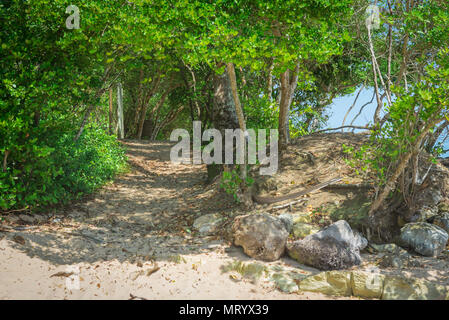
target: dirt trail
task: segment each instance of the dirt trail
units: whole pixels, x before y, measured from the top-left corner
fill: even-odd
[[[169,161],[170,143],[125,141],[132,170],[105,187],[88,199],[72,205],[65,210],[47,216],[48,222],[39,224],[36,229],[24,230],[11,229],[7,232],[0,232],[0,299],[128,299],[132,295],[149,299],[331,299],[321,294],[287,294],[276,289],[272,282],[255,282],[221,271],[223,266],[237,260],[252,261],[241,250],[218,238],[193,235],[190,229],[194,219],[201,214],[220,212],[228,213],[235,209],[230,201],[221,193],[212,188],[208,191],[205,187],[206,171],[204,165],[175,165]],[[268,265],[276,265],[286,270],[297,270],[298,264],[291,259],[286,258]],[[303,272],[315,273],[313,269],[307,270],[302,266]]]

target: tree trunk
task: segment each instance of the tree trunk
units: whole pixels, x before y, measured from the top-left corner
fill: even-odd
[[[395,170],[388,180],[379,196],[374,200],[371,206],[369,213],[372,216],[381,207],[391,191],[394,191],[396,187],[396,183],[398,179],[403,172],[412,156],[416,155],[423,140],[431,129],[438,121],[433,121],[428,123],[426,127],[422,130],[420,134],[414,143],[412,149],[401,157],[397,166]]]
[[[10,151],[9,150],[5,150],[3,162],[3,167],[2,165],[3,172],[6,172],[7,168],[7,160],[10,153]]]
[[[77,141],[80,137],[83,132],[85,126],[89,117],[90,113],[92,112],[93,106],[94,105],[90,105],[87,109],[84,116],[79,130],[77,134],[74,139],[74,141]]]
[[[246,131],[246,125],[243,112],[237,91],[237,84],[234,65],[233,63],[227,63],[227,72],[229,77],[231,90],[232,92],[233,98],[235,105],[236,114],[238,119],[240,129],[244,132]],[[247,162],[246,153],[246,145],[244,136],[242,134],[240,142],[243,147],[244,163],[240,167],[241,179],[245,182],[247,177],[246,166]]]
[[[119,82],[117,86],[117,103],[118,107],[117,109],[118,119],[119,137],[120,139],[124,139],[124,127],[123,108],[123,89],[121,83]]]
[[[282,73],[280,77],[281,87],[281,97],[279,109],[279,124],[278,128],[279,134],[279,149],[284,150],[288,142],[288,137],[287,128],[289,108],[289,87],[290,89],[289,80],[289,71],[288,69]]]
[[[289,118],[290,108],[297,85],[299,74],[300,62],[298,61],[291,77],[290,76],[290,70],[288,69],[281,74],[281,94],[279,114],[279,149],[284,150],[289,142]]]
[[[214,73],[213,80],[214,91],[213,96],[213,107],[212,112],[213,126],[221,132],[222,136],[222,142],[224,145],[225,129],[234,129],[239,128],[239,124],[236,112],[235,104],[233,99],[230,80],[227,71],[226,71],[220,75]],[[212,164],[207,166],[208,170],[208,181],[213,181],[213,179],[223,171],[223,164]],[[225,148],[223,148],[223,153],[222,158],[224,159]]]
[[[268,69],[267,82],[267,97],[271,103],[272,100],[273,84],[273,75],[274,63],[274,59],[271,59],[270,64]]]
[[[110,87],[109,90],[109,134],[112,135],[113,131],[112,125],[113,119],[113,94],[112,87]]]

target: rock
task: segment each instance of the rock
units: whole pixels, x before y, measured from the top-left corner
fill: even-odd
[[[426,205],[424,205],[418,209],[408,220],[408,222],[428,222],[432,220],[438,213],[438,207],[434,206],[430,207]]]
[[[11,214],[9,214],[9,215],[5,217],[6,221],[8,221],[10,223],[17,223],[21,220],[20,219],[17,215]]]
[[[279,219],[265,213],[263,214],[257,214],[241,216],[235,218],[232,229],[235,244],[243,247],[245,253],[251,257],[267,261],[274,261],[280,258],[280,256],[285,252],[285,246],[289,233],[286,229],[285,224]]]
[[[398,269],[407,268],[420,267],[421,265],[418,261],[414,259],[406,252],[398,254],[388,253],[383,256],[377,261],[378,265],[382,268],[400,268]]]
[[[280,182],[276,180],[276,178],[272,176],[261,176],[261,177],[257,179],[254,186],[255,186],[257,193],[265,193],[263,192],[269,193],[267,192],[278,190],[278,185]]]
[[[300,290],[305,291],[317,292],[329,295],[344,296],[351,296],[351,273],[343,271],[329,271],[327,272],[323,272],[306,278],[300,282],[299,287]]]
[[[360,250],[367,246],[367,240],[358,233],[354,233],[350,226],[347,222],[343,220],[339,220],[319,232],[316,233],[310,236],[318,240],[329,238],[343,245],[351,247]]]
[[[433,300],[444,300],[448,295],[448,287],[438,285],[426,280],[384,275],[378,273],[374,273],[361,271],[327,271],[306,278],[299,283],[299,289],[302,291],[308,291],[337,296],[355,296],[369,299],[373,298],[387,300],[402,300],[406,299]]]
[[[353,230],[353,232],[355,239],[355,243],[359,250],[362,250],[366,248],[368,244],[368,241],[360,232]]]
[[[441,201],[443,197],[440,190],[434,187],[432,188],[427,188],[420,192],[417,197],[416,202],[418,206],[419,207],[423,207],[425,206],[430,207],[434,207],[438,205]]]
[[[282,221],[284,224],[288,233],[290,233],[292,229],[293,225],[293,219],[291,214],[285,213],[278,216],[278,219]]]
[[[432,283],[428,281],[414,278],[407,278],[391,276],[386,276],[384,283],[384,288],[382,296],[382,300],[444,300],[448,290],[448,288],[443,286]]]
[[[440,227],[446,231],[448,234],[449,232],[449,212],[443,212],[442,214],[438,216],[433,220],[433,224],[434,224]]]
[[[374,244],[370,244],[370,246],[376,250],[378,252],[383,253],[402,254],[407,254],[407,251],[397,245],[393,243],[389,243],[391,244],[380,244],[382,245]]]
[[[381,299],[383,289],[385,276],[377,273],[364,272],[360,271],[352,271],[351,284],[352,294],[355,296],[368,299],[372,298]]]
[[[274,282],[277,288],[283,292],[290,293],[296,292],[300,289],[299,288],[296,282],[292,279],[288,277],[281,273],[276,273],[272,275],[270,280]]]
[[[48,217],[45,215],[35,215],[34,218],[35,218],[37,223],[44,223],[48,221]]]
[[[21,220],[26,223],[32,224],[36,222],[36,220],[33,216],[24,214],[20,214],[19,216],[20,220]]]
[[[305,213],[294,213],[296,214],[292,214],[293,222],[294,224],[299,223],[311,223],[312,221],[311,217],[309,214]]]
[[[295,223],[293,226],[292,230],[295,237],[299,238],[303,238],[311,234],[315,233],[319,231],[319,228],[318,228],[313,225],[306,223]]]
[[[447,232],[443,229],[435,225],[423,222],[419,222],[417,223],[408,223],[401,229],[400,240],[400,244],[412,249],[416,252],[424,256],[437,256],[444,250],[449,237]]]
[[[439,213],[449,212],[449,202],[445,201],[438,203],[438,207]]]
[[[236,272],[245,278],[249,279],[253,282],[257,282],[265,276],[269,269],[263,264],[259,263],[250,263],[238,260],[230,262],[220,268],[224,272]]]
[[[217,214],[207,214],[202,216],[201,216],[195,220],[193,224],[193,228],[197,230],[202,234],[205,235],[210,234],[216,232],[219,226],[220,226],[224,219],[221,215]]]
[[[367,243],[366,239],[359,235],[354,233],[346,221],[340,220],[320,231],[310,235],[301,240],[296,241],[288,245],[288,254],[299,262],[323,270],[335,270],[348,268],[361,263],[361,259],[359,249],[365,247]]]
[[[287,248],[289,256],[301,263],[307,265],[323,270],[332,270],[345,269],[361,263],[361,258],[358,249],[346,246],[330,238],[326,238],[321,240],[312,238],[313,234],[301,240],[299,240],[287,245]]]

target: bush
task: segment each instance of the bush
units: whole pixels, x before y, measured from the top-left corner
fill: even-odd
[[[95,126],[89,126],[77,142],[72,141],[77,132],[70,132],[63,134],[51,133],[37,139],[30,140],[28,145],[22,148],[20,152],[12,153],[9,160],[10,164],[5,172],[0,172],[0,210],[7,210],[25,208],[35,209],[39,207],[66,202],[80,197],[85,194],[91,193],[118,174],[126,169],[126,158],[124,150],[114,137],[109,136],[101,129]]]

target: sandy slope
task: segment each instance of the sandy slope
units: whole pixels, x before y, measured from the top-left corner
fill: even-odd
[[[203,182],[205,178],[205,166],[174,165],[168,160],[170,143],[126,142],[133,170],[104,188],[90,199],[72,205],[63,212],[49,213],[46,217],[50,220],[34,229],[21,231],[13,229],[0,233],[0,299],[130,299],[130,294],[147,299],[323,299],[330,298],[317,294],[287,294],[275,289],[272,282],[254,282],[234,274],[234,278],[220,269],[236,259],[249,260],[240,250],[221,240],[191,236],[189,232],[193,219],[198,213],[225,212],[233,209],[223,197],[212,190],[205,192]],[[296,269],[297,263],[287,258],[276,263],[288,269]],[[71,275],[54,276],[62,272],[75,272]],[[156,267],[161,268],[148,275]]]

